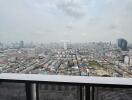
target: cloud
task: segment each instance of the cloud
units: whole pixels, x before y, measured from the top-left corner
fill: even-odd
[[[56,5],[58,9],[64,11],[62,12],[66,12],[64,13],[75,18],[80,18],[84,16],[85,14],[84,9],[84,5],[80,3],[82,2],[79,0],[59,0],[58,4],[56,4]]]
[[[110,30],[114,30],[119,28],[119,26],[115,25],[112,25],[108,26],[109,31]]]
[[[88,6],[84,3],[86,3],[85,0],[27,0],[26,2],[30,5],[35,6],[33,7],[40,9],[40,10],[44,9],[42,10],[46,9],[50,9],[58,11],[61,11],[65,14],[74,18],[80,18],[86,15],[86,10],[87,12],[86,7]],[[33,3],[30,3],[31,2]]]

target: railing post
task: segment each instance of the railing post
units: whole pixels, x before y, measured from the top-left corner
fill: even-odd
[[[26,82],[25,84],[26,86],[25,85],[26,89],[26,100],[32,100],[31,95],[31,83]]]
[[[85,100],[90,100],[90,93],[91,95],[90,90],[90,86],[86,85],[85,86],[85,93],[84,97],[85,95]]]
[[[27,82],[26,85],[26,96],[27,100],[37,100],[36,89],[36,84],[35,83],[31,83]]]
[[[80,86],[80,100],[83,100],[82,95],[83,97],[82,92],[82,86]]]
[[[36,100],[39,100],[39,84],[36,83]]]
[[[31,85],[31,92],[32,100],[37,100],[36,91],[36,85],[37,84],[33,83]]]
[[[85,100],[85,86],[82,86],[82,100]]]
[[[91,86],[92,96],[92,100],[95,100],[95,87],[93,86]]]

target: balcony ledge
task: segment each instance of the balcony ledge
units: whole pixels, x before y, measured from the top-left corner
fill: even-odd
[[[49,82],[53,83],[51,82],[56,83],[54,82],[61,83],[67,83],[82,84],[100,84],[104,85],[102,84],[109,85],[131,85],[132,87],[132,78],[125,78],[109,77],[93,77],[89,76],[91,77],[85,76],[73,76],[57,75],[50,75],[34,74],[24,74],[8,73],[1,73],[0,76],[0,80],[7,80],[22,81],[40,82]]]

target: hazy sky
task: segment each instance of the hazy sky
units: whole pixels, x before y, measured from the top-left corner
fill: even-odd
[[[23,41],[48,42],[58,42],[62,40],[70,40],[73,42],[79,42],[100,41],[116,41],[117,38],[124,38],[128,40],[130,42],[132,42],[132,0],[0,0],[0,41],[5,41],[3,42],[9,41],[13,42],[14,41],[25,40]]]

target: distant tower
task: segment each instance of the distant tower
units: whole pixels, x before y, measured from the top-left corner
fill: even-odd
[[[67,42],[64,42],[64,49],[67,50],[68,49],[68,45]]]
[[[63,44],[63,46],[64,50],[71,49],[71,41],[67,40],[62,40]]]
[[[19,48],[23,48],[24,46],[24,41],[20,41],[19,44]]]
[[[0,42],[0,49],[4,48],[3,47],[3,43]]]
[[[125,51],[126,49],[127,51],[127,40],[123,39],[118,39],[118,47]]]

